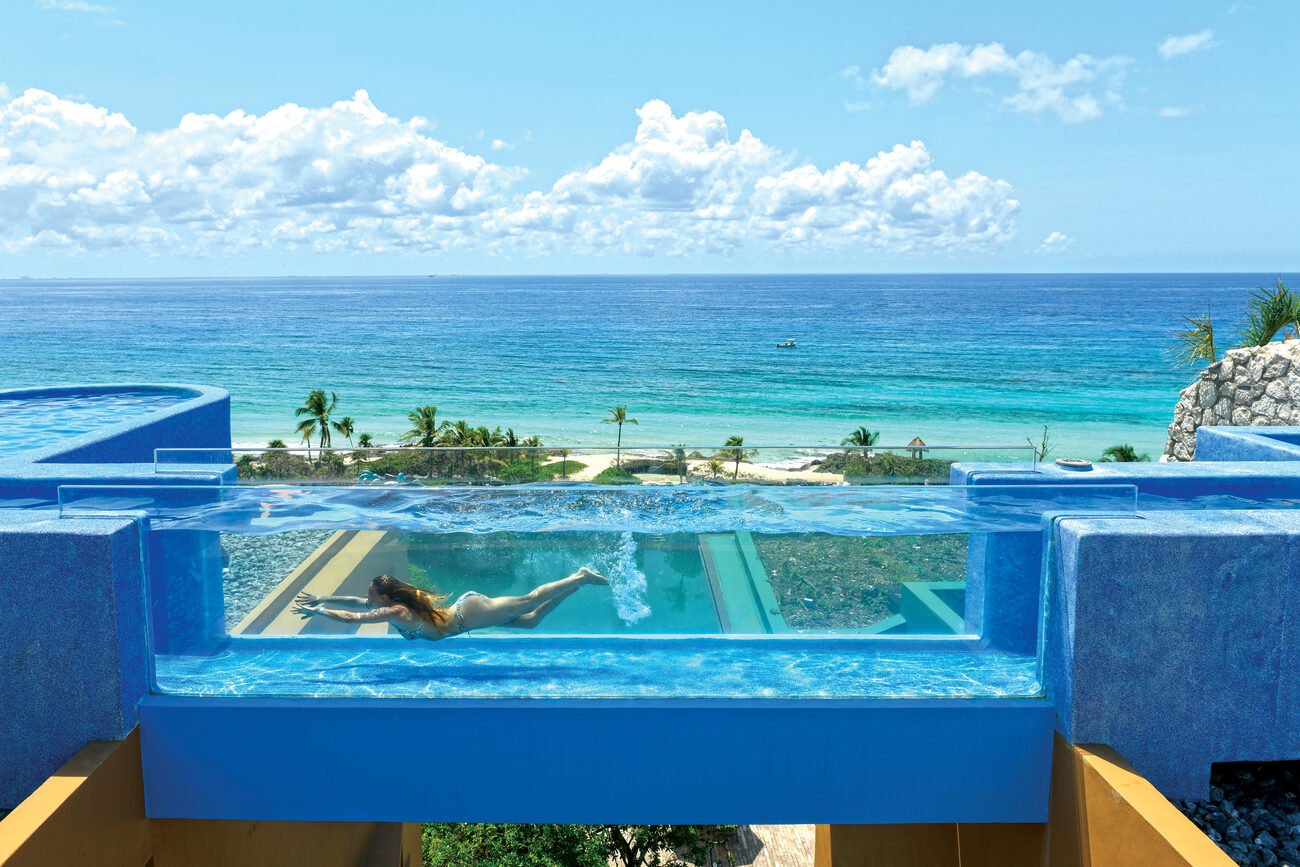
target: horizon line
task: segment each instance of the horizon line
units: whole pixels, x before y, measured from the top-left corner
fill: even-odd
[[[0,278],[0,283],[83,280],[88,281],[115,281],[128,280],[151,281],[175,280],[196,281],[326,279],[397,279],[530,278],[656,278],[717,277],[917,277],[1022,276],[1035,277],[1102,276],[1217,276],[1300,275],[1300,268],[1289,269],[1207,271],[1201,270],[1067,271],[798,271],[730,272],[719,271],[681,272],[564,272],[542,273],[518,272],[434,273],[340,274],[249,274],[222,276],[201,275],[43,276],[24,275]]]

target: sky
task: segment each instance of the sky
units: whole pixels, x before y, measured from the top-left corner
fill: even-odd
[[[1299,269],[1300,68],[1284,50],[1300,33],[1300,2],[1102,2],[594,3],[167,3],[138,0],[5,0],[0,40],[0,278],[413,274],[1204,271],[1280,272]]]

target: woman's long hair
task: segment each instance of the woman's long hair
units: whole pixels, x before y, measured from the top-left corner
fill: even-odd
[[[372,585],[377,592],[406,607],[440,631],[449,623],[449,616],[441,604],[446,601],[448,595],[431,593],[408,583],[402,581],[389,574],[382,574],[372,580]]]

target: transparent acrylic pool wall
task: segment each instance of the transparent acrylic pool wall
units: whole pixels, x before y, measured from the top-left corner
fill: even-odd
[[[991,461],[1032,470],[1035,456],[1032,447],[943,445],[918,447],[891,445],[864,447],[825,446],[740,447],[683,445],[646,447],[460,447],[224,449],[160,449],[155,452],[155,466],[161,472],[213,473],[214,469],[234,466],[239,484],[478,484],[563,483],[579,477],[592,458],[617,464],[627,475],[616,473],[601,480],[613,483],[772,483],[759,477],[767,469],[804,471],[788,480],[801,484],[839,484],[842,477],[853,484],[948,484],[951,463]]]
[[[458,487],[361,485],[349,487],[62,487],[61,515],[133,515],[147,522],[147,564],[156,693],[181,695],[439,697],[819,697],[1033,697],[1041,695],[1045,531],[1053,514],[1134,516],[1136,490],[1129,486],[640,486],[554,485]],[[370,576],[366,557],[407,551],[405,580],[424,581],[440,556],[446,572],[435,577],[441,590],[495,589],[502,569],[539,585],[590,561],[609,575],[613,587],[583,586],[555,610],[560,632],[497,629],[431,642],[370,629],[357,634],[296,620],[289,606],[302,574],[336,572],[350,594],[363,595]],[[242,624],[290,624],[290,633],[238,628],[226,611],[232,597],[231,549],[290,539],[290,534],[316,534],[320,544],[274,587],[262,590]],[[881,620],[879,606],[843,604],[845,595],[880,593],[862,560],[880,560],[879,580],[888,602],[912,604]],[[965,581],[931,581],[938,567],[961,569]],[[397,574],[401,560],[381,563]]]

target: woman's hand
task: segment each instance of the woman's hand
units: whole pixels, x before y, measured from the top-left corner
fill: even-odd
[[[306,619],[323,612],[318,608],[310,607],[307,603],[298,602],[292,607],[291,612],[299,615]]]
[[[304,591],[299,593],[295,599],[295,603],[299,606],[307,607],[308,606],[314,606],[322,604],[324,600],[323,598]]]

